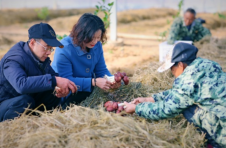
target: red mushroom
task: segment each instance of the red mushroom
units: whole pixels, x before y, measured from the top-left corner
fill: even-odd
[[[107,111],[111,112],[117,110],[118,108],[118,103],[116,102],[111,101],[107,101],[104,105],[104,107],[105,107]]]
[[[120,76],[116,74],[114,76],[115,80],[117,83],[121,82],[121,76]]]
[[[119,106],[116,112],[117,114],[123,111],[124,110],[124,106]]]
[[[128,85],[129,83],[129,78],[126,76],[124,76],[123,80],[125,85]]]

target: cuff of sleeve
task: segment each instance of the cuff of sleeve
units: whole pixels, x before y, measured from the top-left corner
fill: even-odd
[[[158,100],[153,94],[152,98],[153,98],[155,102],[158,102]]]
[[[139,112],[140,104],[142,103],[138,104],[137,104],[135,109],[135,113],[140,116]]]
[[[52,76],[52,88],[54,89],[56,85],[56,80],[55,76]]]
[[[92,86],[92,84],[90,84],[90,81],[92,81],[92,78],[85,78],[85,79],[83,79],[82,91],[88,91],[88,92],[91,92],[91,86]],[[90,84],[90,85],[89,85]]]

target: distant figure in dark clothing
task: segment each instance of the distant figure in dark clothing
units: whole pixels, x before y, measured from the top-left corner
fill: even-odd
[[[193,42],[201,40],[204,36],[211,35],[210,31],[206,28],[202,26],[202,23],[206,20],[196,19],[196,13],[194,9],[190,8],[189,8],[185,11],[183,19],[182,17],[180,17],[176,18],[173,23],[171,27],[169,35],[167,41],[168,44],[175,44],[173,43],[177,40],[184,40],[193,41]]]

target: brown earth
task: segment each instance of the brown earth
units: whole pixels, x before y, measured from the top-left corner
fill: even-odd
[[[111,72],[113,73],[119,70],[132,74],[136,68],[142,65],[147,64],[153,61],[158,61],[159,53],[159,43],[160,43],[158,34],[169,29],[171,24],[173,20],[172,16],[176,14],[176,11],[171,9],[143,9],[141,10],[131,10],[122,12],[118,12],[117,17],[118,15],[118,36],[123,40],[123,44],[118,45],[114,46],[110,43],[108,43],[103,46],[106,63]],[[14,44],[19,41],[27,41],[28,37],[27,32],[28,28],[34,24],[41,21],[36,21],[21,23],[13,23],[10,25],[5,26],[1,25],[0,28],[0,59],[9,48]],[[226,37],[226,21],[223,19],[221,19],[216,15],[208,13],[200,13],[197,17],[201,17],[206,20],[207,24],[204,25],[209,28],[210,28],[212,35],[217,38],[221,38]],[[55,30],[57,34],[61,35],[65,34],[69,34],[71,28],[81,15],[79,14],[65,17],[59,17],[54,19],[50,19],[48,22]],[[53,53],[50,58],[53,59]],[[10,13],[12,16],[13,14],[11,11]],[[7,20],[9,18],[3,18]],[[90,10],[87,10],[88,13]],[[32,16],[34,15],[32,12]]]

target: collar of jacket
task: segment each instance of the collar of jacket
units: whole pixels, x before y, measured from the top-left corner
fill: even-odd
[[[79,56],[80,56],[84,55],[88,53],[87,51],[83,51],[80,46],[78,46],[74,44],[72,45],[74,46],[76,51],[78,55]]]
[[[189,30],[193,30],[192,29],[196,24],[196,20],[194,20],[191,25],[191,29]],[[184,20],[183,21],[183,26],[186,27]]]
[[[191,28],[193,28],[194,27],[196,23],[195,24],[195,19],[191,24]],[[183,26],[186,27],[184,20],[183,21]]]
[[[35,62],[36,63],[37,63],[39,67],[43,69],[47,63],[49,63],[50,60],[49,57],[43,62],[40,62],[33,53],[32,53],[28,44],[28,43],[27,41],[24,45],[24,50]]]
[[[95,47],[96,49],[96,45],[92,48],[91,48],[89,52],[83,51],[80,46],[77,45],[73,43],[72,38],[73,37],[68,36],[68,39],[67,39],[70,44],[72,44],[77,53],[78,56],[80,56],[84,55],[88,53],[92,53],[91,52]]]

